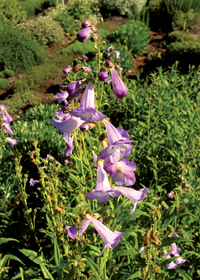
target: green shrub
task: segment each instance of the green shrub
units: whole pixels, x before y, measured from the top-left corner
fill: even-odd
[[[24,11],[20,3],[15,0],[1,0],[0,3],[0,21],[10,22],[10,23],[14,25],[20,22],[26,21],[27,17],[26,11]]]
[[[37,10],[39,10],[40,6],[39,2],[37,1],[39,0],[26,0],[24,1],[20,1],[20,3],[23,8],[23,10],[25,10],[27,14],[27,18],[31,18],[30,17],[35,15]]]
[[[77,54],[75,53],[84,54],[95,53],[94,43],[89,40],[91,39],[87,39],[84,43],[82,43],[78,41],[67,46],[68,47],[60,51],[61,54],[65,54],[72,53]],[[109,32],[106,30],[102,29],[98,29],[99,37],[100,39],[104,39],[108,36]]]
[[[72,38],[72,39],[75,38],[79,30],[80,32],[80,23],[74,20],[75,19],[71,16],[67,16],[69,15],[62,13],[60,14],[53,19],[57,21],[58,21],[63,29],[66,35]]]
[[[180,62],[180,66],[185,67],[189,64],[195,65],[199,65],[200,63],[200,43],[199,43],[197,38],[193,35],[189,34],[189,32],[179,31],[174,31],[169,34],[169,38],[173,41],[171,43],[167,45],[167,54],[166,52],[167,57],[173,61],[176,60]]]
[[[163,9],[167,10],[169,14],[171,14],[173,15],[177,9],[178,10],[183,11],[185,13],[186,13],[191,9],[192,9],[196,12],[200,12],[200,1],[198,0],[194,0],[190,1],[186,0],[162,0],[161,4]]]
[[[44,9],[46,9],[50,7],[55,7],[57,3],[57,0],[42,0],[41,3],[41,7]]]
[[[116,57],[115,53],[112,53],[110,57],[109,58],[110,61],[111,57],[112,56],[113,56],[115,64],[117,63],[118,64],[122,67],[124,71],[127,71],[129,68],[134,66],[133,60],[133,56],[129,53],[126,47],[117,43],[111,43],[113,44],[107,43],[109,44],[104,45],[105,55],[104,54],[105,59],[106,59],[108,52],[106,50],[108,47],[112,45],[114,47],[114,51],[120,51],[120,58],[119,60],[115,60],[115,56]]]
[[[172,29],[175,30],[182,30],[187,27],[187,28],[191,28],[192,25],[196,24],[199,18],[199,14],[192,9],[191,8],[188,12],[184,13],[183,11],[179,10],[176,11],[173,17],[172,24]],[[184,26],[185,24],[186,22],[186,26]]]
[[[108,35],[107,39],[108,39],[110,43],[114,42],[122,44],[127,46],[128,48],[134,56],[137,55],[141,54],[147,45],[148,44],[149,34],[149,29],[144,23],[132,20],[130,21],[129,21],[125,24],[118,27],[112,31],[110,35]]]
[[[1,73],[0,71],[0,76],[1,78],[5,78],[14,77],[15,75],[14,71],[7,69],[3,70]]]
[[[4,89],[5,87],[9,85],[9,83],[6,79],[0,78],[0,89]]]
[[[61,42],[64,38],[63,30],[59,23],[56,21],[48,17],[37,17],[36,19],[30,20],[25,23],[18,25],[18,27],[20,31],[27,35],[31,36],[31,38],[35,40],[44,45],[48,45],[51,43],[57,43]]]
[[[86,19],[88,19],[92,20],[93,24],[96,25],[100,20],[101,16],[97,2],[94,0],[70,0],[69,2],[68,0],[68,5],[65,13],[73,17],[74,19],[79,21],[80,23]]]
[[[36,42],[29,37],[22,33],[17,29],[10,26],[0,24],[0,29],[0,63],[1,67],[7,68],[18,72],[22,70],[26,70],[30,68],[39,64],[43,63],[45,59],[45,53],[44,49],[40,46],[38,42]]]
[[[118,13],[121,15],[130,17],[141,12],[147,1],[148,0],[100,0],[99,2],[100,8],[101,6],[102,13],[106,11],[103,10],[107,10],[107,14],[110,10],[110,12]]]

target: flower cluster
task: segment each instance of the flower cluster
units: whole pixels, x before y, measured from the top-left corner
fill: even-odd
[[[3,119],[3,123],[4,131],[8,132],[11,135],[13,135],[13,132],[10,126],[10,124],[13,120],[13,119],[8,113],[6,107],[5,109],[5,105],[1,104],[0,105],[0,115],[1,115]],[[6,137],[6,140],[10,142],[11,148],[13,148],[15,144],[16,145],[18,140],[17,139],[13,139],[9,137]]]
[[[182,259],[179,254],[180,253],[183,251],[179,248],[178,249],[176,243],[172,243],[174,244],[171,244],[171,249],[169,253],[168,253],[165,251],[166,258],[169,259],[172,257],[169,255],[172,255],[179,258],[176,259],[176,263],[172,261],[168,266],[167,268],[170,269],[176,269],[179,264],[182,264],[188,260],[186,259]]]

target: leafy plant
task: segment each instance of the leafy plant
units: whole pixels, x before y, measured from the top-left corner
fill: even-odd
[[[194,12],[196,11],[192,9],[188,9],[190,10],[184,13],[183,11],[179,10],[176,11],[173,17],[172,22],[172,29],[175,30],[182,30],[187,28],[191,28],[192,25],[196,24],[199,18],[199,16],[198,12]]]
[[[0,89],[3,89],[10,84],[6,79],[0,78]]]
[[[17,29],[10,26],[0,24],[0,35],[1,39],[0,44],[0,50],[3,50],[2,52],[0,51],[0,61],[1,67],[7,68],[11,70],[15,70],[17,72],[29,69],[34,66],[43,63],[45,59],[45,52],[43,48],[36,42],[29,37],[22,33]]]
[[[39,12],[40,5],[38,1],[36,0],[27,0],[23,1],[20,1],[20,5],[22,6],[24,11],[26,11],[27,17],[27,18],[31,18],[30,17],[35,15],[38,10]]]
[[[108,39],[110,43],[114,42],[122,44],[128,47],[128,50],[130,50],[133,56],[141,54],[147,45],[148,44],[149,34],[149,29],[144,23],[136,21],[130,20],[132,21],[129,21],[125,24],[118,27],[111,32],[107,38]]]
[[[197,0],[190,1],[184,0],[162,0],[161,4],[164,10],[165,9],[166,9],[168,13],[173,15],[176,11],[176,10],[180,10],[186,13],[191,9],[192,9],[196,12],[199,12],[200,10],[200,2]]]
[[[25,12],[23,9],[23,8],[20,3],[15,0],[1,0],[0,3],[0,21],[8,22],[14,25],[21,22],[25,21],[27,18],[26,10]]]
[[[55,7],[57,3],[57,0],[42,0],[41,3],[41,7],[44,9],[46,9],[50,7]]]
[[[55,17],[54,20],[59,22],[64,31],[66,35],[72,37],[70,38],[75,39],[77,34],[80,29],[80,24],[71,16],[66,15],[68,14],[62,13]]]
[[[0,77],[3,78],[7,78],[15,76],[15,75],[14,71],[7,69],[6,69],[1,72],[0,73]]]
[[[30,20],[25,23],[21,24],[17,26],[20,30],[23,33],[29,36],[36,41],[44,45],[48,45],[52,43],[57,43],[61,42],[64,38],[63,30],[59,23],[48,17],[37,17],[36,19]]]

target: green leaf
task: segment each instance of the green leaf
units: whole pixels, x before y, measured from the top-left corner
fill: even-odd
[[[51,274],[48,270],[45,265],[40,264],[41,269],[45,278],[45,279],[54,280],[53,276]]]
[[[47,265],[44,261],[42,257],[41,256],[37,256],[39,255],[34,251],[26,249],[20,249],[18,250],[22,253],[35,263],[41,265],[39,264],[43,265]]]
[[[7,242],[12,241],[20,242],[18,240],[11,238],[1,238],[0,241],[0,245]]]
[[[60,266],[61,264],[61,259],[59,247],[57,241],[55,237],[54,239],[54,252],[55,262],[57,266]]]
[[[169,237],[167,238],[166,238],[161,241],[162,243],[163,244],[159,245],[159,249],[160,248],[171,245],[173,243],[187,242],[191,242],[192,241],[181,237]]]
[[[139,279],[142,275],[141,271],[138,271],[136,272],[128,278],[127,279],[127,280],[137,278]]]
[[[177,270],[181,275],[183,278],[183,280],[193,280],[185,271],[179,268]]]
[[[93,272],[94,272],[97,278],[97,279],[101,280],[101,278],[99,274],[99,266],[92,261],[92,260],[87,257],[84,258],[86,259],[88,264]]]

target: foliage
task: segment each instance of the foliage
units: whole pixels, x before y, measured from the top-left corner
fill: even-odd
[[[147,45],[148,44],[149,34],[149,29],[144,23],[132,20],[127,22],[127,23],[120,26],[113,30],[109,36],[107,37],[110,43],[114,42],[123,44],[124,45],[128,47],[128,48],[134,56],[137,55],[141,54]]]
[[[24,1],[20,1],[20,5],[24,8],[22,9],[25,10],[27,14],[27,18],[29,18],[35,15],[38,10],[39,10],[40,6],[39,2],[37,1],[39,0],[26,0]]]
[[[172,42],[167,45],[167,52],[166,54],[169,59],[171,59],[171,61],[175,60],[180,61],[180,66],[185,66],[189,64],[194,65],[199,65],[200,53],[200,44],[198,40],[195,36],[191,34],[187,31],[186,32],[182,31],[174,31],[169,34],[169,37]]]
[[[42,0],[41,3],[41,7],[44,9],[46,9],[50,7],[55,7],[57,3],[57,0]]]
[[[22,22],[26,20],[27,16],[26,11],[24,11],[20,3],[15,0],[1,0],[0,3],[0,21],[3,21],[8,22],[14,25],[20,22]]]
[[[0,72],[0,76],[1,78],[5,78],[14,77],[15,75],[14,71],[7,69],[4,70]]]
[[[11,70],[15,70],[17,72],[24,70],[30,69],[31,67],[35,66],[44,62],[45,58],[45,52],[43,48],[36,42],[29,37],[22,33],[17,29],[10,26],[4,25],[0,25],[0,38],[1,36],[0,45],[0,62],[1,66],[5,67]]]
[[[62,13],[55,17],[54,20],[59,22],[61,27],[62,27],[64,31],[66,36],[71,37],[73,39],[75,39],[79,30],[80,30],[80,25],[72,16],[68,16],[67,14]]]
[[[84,44],[78,41],[75,42],[67,46],[68,47],[64,49],[59,52],[59,53],[64,54],[72,53],[77,54],[75,53],[84,54],[82,55],[86,54],[95,53],[95,49],[93,41],[92,43],[89,39],[85,41]],[[108,35],[109,33],[110,32],[104,29],[99,28],[98,31],[99,37],[101,40],[106,38]]]
[[[199,18],[199,14],[193,9],[189,9],[188,11],[184,13],[183,11],[179,10],[176,11],[173,17],[172,22],[172,29],[175,30],[182,30],[187,28],[191,28],[192,26],[192,25],[196,24]]]
[[[4,89],[5,87],[9,85],[9,83],[6,79],[0,78],[0,89]]]
[[[44,45],[48,45],[52,43],[60,43],[64,38],[63,30],[59,23],[56,21],[48,17],[37,17],[36,19],[30,20],[25,23],[18,25],[18,27],[22,33],[23,33],[29,36],[36,41]]]
[[[189,0],[162,0],[161,4],[164,10],[165,8],[169,14],[173,15],[176,11],[177,10],[184,11],[182,12],[186,13],[191,9],[192,9],[196,12],[200,12],[200,2],[197,0],[187,1]]]
[[[100,0],[99,3],[100,6],[103,14],[103,11],[105,14],[105,8],[107,11],[107,13],[113,11],[119,13],[119,15],[131,17],[132,16],[135,14],[139,14],[142,10],[143,8],[146,4],[147,0]]]
[[[88,19],[92,20],[93,24],[95,25],[100,21],[101,15],[99,11],[98,5],[96,0],[69,0],[68,3],[66,10],[64,14],[72,16],[74,19],[79,21],[79,23],[83,22],[84,20],[88,18]]]

